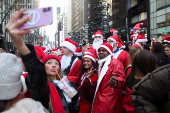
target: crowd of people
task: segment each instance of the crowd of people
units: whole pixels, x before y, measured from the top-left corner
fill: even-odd
[[[131,36],[132,42],[123,43],[117,34],[117,30],[113,29],[110,31],[114,34],[106,39],[108,40],[104,42],[104,37],[101,31],[99,30],[94,33],[92,37],[94,39],[93,44],[89,47],[85,44],[80,48],[77,47],[78,43],[66,38],[62,44],[61,52],[60,49],[54,49],[49,53],[46,48],[27,44],[24,43],[23,36],[31,32],[31,29],[23,30],[19,30],[18,28],[30,19],[28,16],[18,20],[24,11],[23,9],[14,13],[6,26],[6,30],[8,31],[13,44],[21,56],[9,53],[0,53],[0,77],[1,75],[0,84],[0,112],[7,113],[17,113],[21,112],[26,113],[154,113],[170,113],[170,88],[169,90],[170,84],[170,60],[170,38],[166,34],[161,43],[154,39],[153,37],[150,44],[150,48],[145,49],[146,42],[148,41],[144,34],[140,33],[140,23],[135,26],[133,33],[131,31]]]

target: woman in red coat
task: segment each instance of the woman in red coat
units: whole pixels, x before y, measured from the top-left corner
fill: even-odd
[[[97,69],[97,64],[95,60],[95,56],[91,54],[88,54],[83,57],[81,72],[80,77],[80,81],[79,85],[80,84],[77,90],[80,97],[80,102],[79,100],[80,108],[79,113],[91,113],[92,105],[92,103],[94,96],[97,83],[98,76],[96,71]]]

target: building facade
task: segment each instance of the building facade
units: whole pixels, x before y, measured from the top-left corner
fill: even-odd
[[[160,39],[161,41],[161,37],[162,38],[160,33],[161,33],[162,30],[166,30],[168,33],[169,35],[170,33],[170,0],[149,0],[150,8],[150,37],[154,36],[156,39]]]
[[[0,3],[2,4],[0,8],[0,13],[1,11],[0,18],[0,23],[1,21],[0,26],[0,48],[6,49],[8,52],[8,49],[12,49],[14,48],[10,38],[9,39],[9,35],[5,30],[5,26],[6,24],[9,20],[12,14],[16,11],[17,11],[23,7],[26,10],[37,8],[39,4],[39,0],[1,0]],[[27,39],[26,40],[27,42]]]

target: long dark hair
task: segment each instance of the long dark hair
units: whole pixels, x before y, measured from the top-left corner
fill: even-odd
[[[131,82],[132,79],[136,74],[140,73],[141,74],[137,76],[142,76],[142,77],[146,75],[146,74],[151,72],[155,70],[157,65],[157,61],[156,56],[152,53],[146,50],[141,50],[143,49],[139,50],[136,52],[132,61],[132,67],[131,71],[127,77],[126,80],[126,87],[127,85],[127,84]]]
[[[79,80],[83,74],[88,70],[84,68],[83,64],[83,60],[82,60],[80,68],[80,73]],[[92,62],[93,71],[95,69],[97,70],[92,73],[95,73],[97,74],[98,67],[98,63],[93,61],[93,60],[90,59]]]
[[[161,66],[166,64],[166,62],[168,59],[168,57],[165,53],[163,45],[159,42],[152,42],[153,50],[153,52],[156,56],[158,58],[161,60]]]
[[[129,51],[129,60],[131,64],[132,62],[132,61],[136,52],[142,48],[135,46],[133,47],[131,47]]]

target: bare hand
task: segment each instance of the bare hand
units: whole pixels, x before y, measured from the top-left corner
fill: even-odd
[[[112,87],[116,87],[118,83],[118,81],[116,76],[112,71],[112,76],[109,81],[109,85]]]
[[[89,78],[90,77],[91,77],[93,73],[96,69],[92,70],[93,68],[92,66],[89,72],[88,70],[88,72],[84,75]]]

